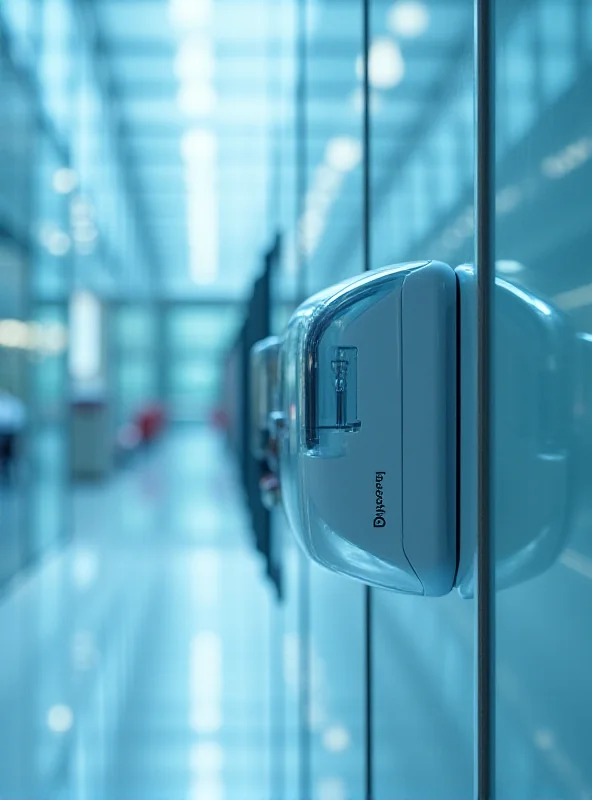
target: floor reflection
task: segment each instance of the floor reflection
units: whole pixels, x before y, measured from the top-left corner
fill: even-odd
[[[108,484],[79,487],[75,497],[75,535],[72,544],[11,590],[0,606],[0,798],[140,799],[203,798],[217,800],[261,797],[268,778],[267,691],[269,593],[260,577],[260,566],[252,551],[239,491],[221,442],[203,428],[174,430],[161,445],[127,466]]]

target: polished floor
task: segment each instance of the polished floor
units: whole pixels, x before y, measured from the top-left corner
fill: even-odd
[[[179,427],[102,484],[87,484],[74,489],[74,541],[5,590],[0,599],[0,800],[359,800],[365,796],[365,740],[364,587],[307,564],[287,534],[285,540],[284,606],[278,607],[254,549],[236,470],[220,439],[206,428]],[[590,514],[583,500],[574,514],[568,545],[555,565],[536,578],[499,593],[496,661],[498,729],[497,768],[499,800],[588,800],[592,799],[590,599]],[[454,594],[435,600],[374,592],[372,625],[373,795],[376,800],[461,800],[472,796],[474,731],[474,604]],[[309,726],[306,752],[302,749],[300,691],[303,681],[299,585],[309,583]],[[286,528],[281,513],[274,524]]]
[[[75,498],[75,533],[73,543],[11,588],[0,603],[0,799],[5,800],[202,800],[265,798],[269,766],[268,695],[267,684],[270,593],[261,577],[262,566],[252,549],[237,481],[221,442],[204,428],[172,432],[160,446],[138,458],[108,483],[77,488]]]

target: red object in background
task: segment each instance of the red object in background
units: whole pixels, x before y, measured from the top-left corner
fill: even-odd
[[[136,421],[140,434],[142,442],[146,443],[154,440],[161,432],[164,427],[166,420],[166,415],[164,405],[155,403],[144,408],[138,413]]]
[[[229,418],[227,412],[222,408],[215,408],[211,414],[211,425],[216,429],[223,431],[227,431],[229,428]]]

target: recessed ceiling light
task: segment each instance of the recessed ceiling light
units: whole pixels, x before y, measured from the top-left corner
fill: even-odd
[[[190,164],[197,161],[201,162],[206,161],[211,161],[214,157],[216,153],[216,138],[211,131],[201,128],[195,128],[186,132],[181,139],[181,153],[186,162]]]
[[[56,733],[66,733],[73,727],[74,716],[71,708],[67,705],[57,704],[50,708],[47,715],[47,724],[50,730]]]
[[[206,80],[211,79],[214,68],[212,49],[209,40],[201,38],[195,38],[193,37],[184,41],[177,52],[174,65],[176,74],[180,81],[185,82],[190,82],[197,79]]]
[[[360,162],[362,154],[361,142],[357,138],[346,136],[340,136],[330,140],[327,146],[326,155],[326,164],[338,172],[348,172],[355,168]]]
[[[212,12],[212,0],[169,0],[169,14],[172,25],[181,32],[185,31],[189,28],[194,28],[206,24],[210,21]]]
[[[351,737],[348,729],[341,725],[333,725],[325,730],[323,737],[323,745],[325,749],[331,752],[342,752],[349,748],[351,741]]]
[[[430,17],[428,8],[424,3],[417,0],[401,0],[391,7],[387,15],[387,24],[391,31],[397,35],[404,37],[411,38],[421,36],[426,30],[429,24]]]
[[[78,182],[77,173],[73,170],[69,168],[60,168],[54,172],[52,181],[53,187],[55,192],[61,194],[70,194],[76,187]]]
[[[369,55],[369,82],[372,87],[378,89],[390,89],[399,84],[404,76],[405,68],[404,60],[399,47],[396,42],[387,37],[380,37],[371,44]],[[356,61],[356,74],[360,80],[363,76],[363,58],[359,55]]]
[[[71,248],[71,240],[69,235],[65,232],[57,228],[55,228],[49,233],[45,242],[46,248],[51,255],[57,257],[62,257],[68,254]]]
[[[193,117],[208,116],[212,111],[214,107],[216,99],[213,89],[207,85],[194,85],[187,83],[180,88],[177,98],[177,103],[180,110],[187,117]]]

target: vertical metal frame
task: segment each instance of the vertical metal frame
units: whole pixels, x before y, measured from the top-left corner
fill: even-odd
[[[307,296],[307,286],[308,266],[299,225],[305,206],[308,159],[307,134],[308,121],[307,108],[307,58],[308,54],[307,31],[308,0],[296,0],[296,15],[295,59],[297,72],[295,89],[296,191],[296,252],[298,281],[297,292],[299,303]],[[310,600],[310,566],[305,555],[299,551],[298,560],[298,613],[299,705],[299,797],[303,800],[309,800],[312,796],[310,713],[311,688],[310,683],[310,619],[311,615]]]
[[[477,496],[478,510],[476,572],[476,708],[475,773],[474,794],[477,800],[492,800],[495,795],[495,650],[494,646],[495,624],[495,597],[492,512],[493,508],[492,466],[493,454],[492,436],[493,340],[493,293],[495,274],[494,248],[495,244],[495,34],[494,0],[475,0],[476,130],[476,183],[475,212],[478,328],[477,340],[478,419]]]
[[[369,58],[371,34],[370,0],[362,0],[362,45],[363,67],[362,79],[363,103],[363,161],[362,165],[363,211],[363,271],[368,271],[372,267],[371,232],[371,96],[369,74]],[[364,730],[365,736],[365,792],[366,800],[372,800],[374,792],[373,785],[373,668],[372,653],[373,649],[372,636],[372,607],[373,591],[370,586],[364,586],[364,623],[365,631],[364,650],[365,706]]]

